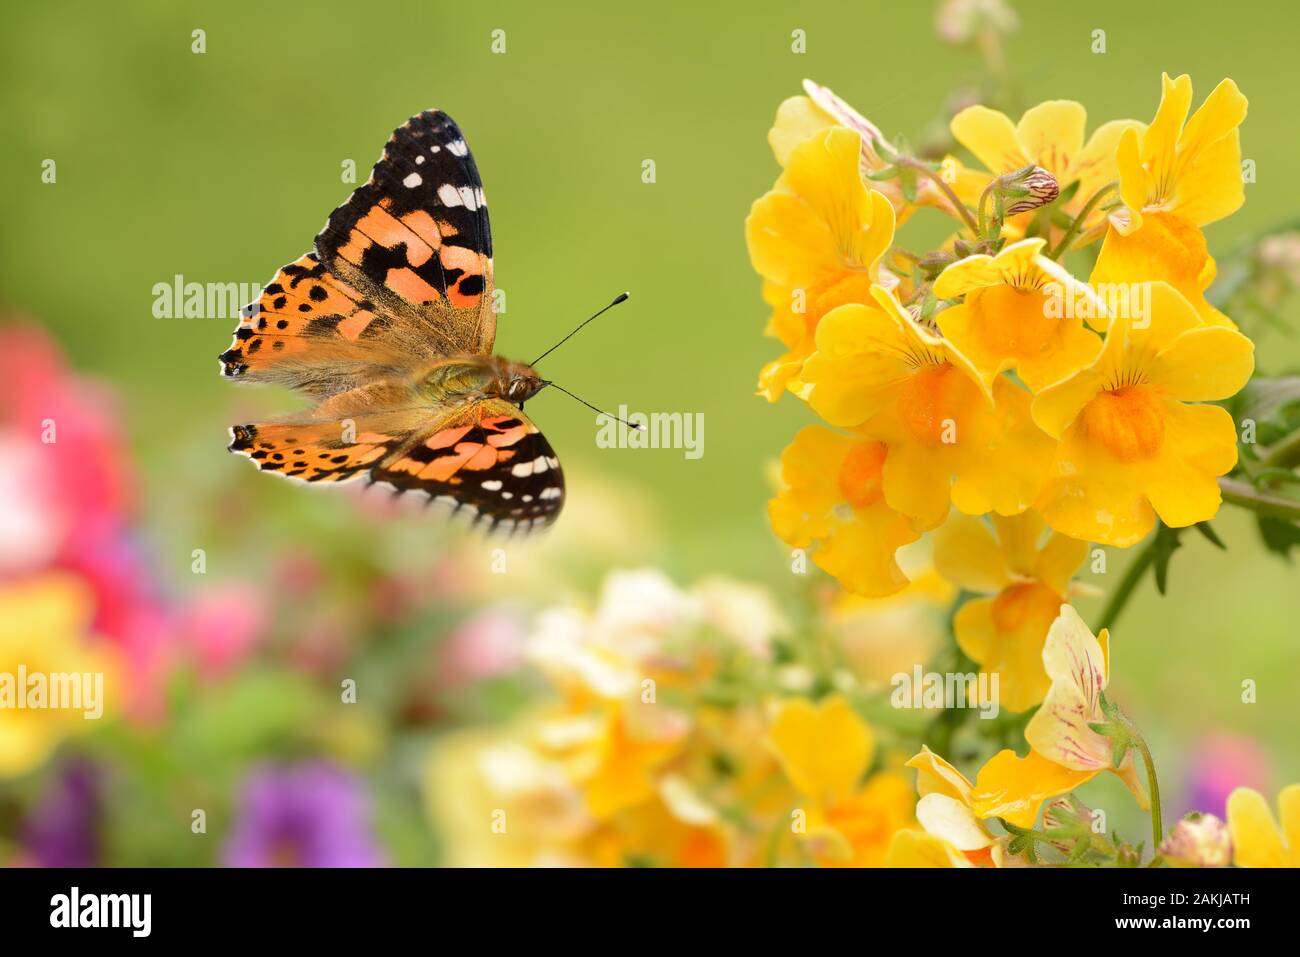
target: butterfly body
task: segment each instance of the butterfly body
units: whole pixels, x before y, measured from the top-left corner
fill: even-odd
[[[522,403],[544,388],[546,383],[530,366],[495,356],[466,355],[440,360],[421,372],[415,387],[418,392],[434,401],[441,402],[462,398],[467,400],[497,398],[516,404]]]
[[[522,410],[523,403],[547,385],[531,366],[491,354],[495,336],[491,235],[486,201],[476,165],[458,126],[441,111],[425,111],[396,130],[367,182],[330,216],[312,251],[280,269],[255,303],[244,308],[230,348],[220,356],[223,376],[243,381],[288,385],[311,397],[316,405],[307,413],[233,427],[230,451],[249,457],[260,468],[298,481],[333,483],[362,479],[471,515],[475,521],[513,533],[545,526],[556,518],[564,501],[563,476],[552,448]]]

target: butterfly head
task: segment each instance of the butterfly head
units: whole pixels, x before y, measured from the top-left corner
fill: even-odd
[[[519,404],[529,399],[551,383],[539,376],[532,366],[522,363],[509,363],[499,378],[499,386],[501,394],[507,401]]]

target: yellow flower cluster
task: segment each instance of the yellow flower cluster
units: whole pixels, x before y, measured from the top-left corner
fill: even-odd
[[[504,731],[449,734],[434,750],[426,773],[428,809],[448,839],[447,860],[451,865],[712,866],[803,865],[880,866],[897,831],[914,825],[912,789],[897,759],[892,770],[874,731],[841,695],[830,695],[815,703],[784,686],[770,644],[789,629],[766,592],[727,580],[706,581],[689,590],[680,589],[658,571],[612,573],[594,609],[560,606],[540,615],[526,651],[553,691],[551,703]]]
[[[947,536],[950,550],[975,549],[968,558],[943,561],[957,576],[975,573],[992,598],[966,611],[958,634],[968,653],[987,664],[1018,656],[1034,659],[1088,541],[1126,548],[1146,537],[1157,521],[1178,528],[1213,518],[1221,502],[1217,480],[1237,462],[1236,428],[1228,412],[1213,403],[1240,391],[1253,371],[1253,345],[1203,295],[1215,271],[1200,227],[1232,213],[1244,201],[1238,131],[1247,103],[1231,79],[1223,81],[1189,119],[1191,80],[1164,78],[1164,95],[1150,125],[1126,119],[1104,124],[1085,139],[1086,113],[1079,103],[1049,100],[1016,121],[980,105],[954,116],[951,134],[986,168],[983,172],[950,156],[935,169],[895,150],[871,123],[816,83],[781,105],[768,139],[783,170],[773,189],[755,202],[745,225],[749,252],[772,312],[768,330],[787,350],[760,373],[759,392],[771,401],[790,391],[825,422],[802,429],[781,457],[781,488],[769,506],[774,532],[859,596],[884,596],[907,586],[895,552],[954,516],[993,516],[991,529],[963,522]],[[940,248],[920,256],[896,244],[895,229],[921,207],[936,208],[961,224]],[[1063,265],[1066,252],[1103,240],[1086,283]],[[1016,691],[1019,706],[1038,702],[1045,686],[1042,676]],[[982,570],[968,567],[979,554],[991,559]],[[1031,632],[1038,643],[1012,639]]]

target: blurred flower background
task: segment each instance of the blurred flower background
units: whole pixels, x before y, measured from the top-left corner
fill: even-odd
[[[0,711],[0,863],[14,865],[877,865],[917,809],[912,742],[943,718],[889,707],[889,676],[945,655],[952,588],[934,573],[927,543],[903,549],[908,590],[880,600],[847,596],[816,568],[799,571],[766,523],[767,471],[806,415],[753,398],[752,370],[771,358],[755,324],[761,309],[737,224],[773,176],[764,140],[774,106],[816,75],[882,125],[937,143],[958,109],[993,98],[1011,115],[1048,95],[1081,99],[1101,117],[1140,113],[1159,70],[1234,77],[1252,96],[1244,150],[1260,169],[1239,215],[1208,230],[1223,255],[1215,298],[1255,339],[1259,369],[1277,377],[1300,365],[1294,334],[1300,232],[1285,228],[1300,162],[1290,144],[1286,34],[1267,16],[1226,15],[1207,2],[1183,22],[1119,1],[1059,10],[950,1],[931,7],[710,10],[658,14],[594,9],[572,20],[521,3],[448,15],[438,5],[400,3],[382,17],[359,8],[164,10],[139,2],[67,16],[35,7],[11,11],[0,43],[7,202],[0,233],[0,669],[103,672],[106,708],[100,721],[53,711]],[[230,388],[215,372],[233,320],[154,317],[152,288],[180,274],[195,282],[256,282],[298,254],[352,186],[339,180],[345,159],[364,172],[394,124],[431,105],[449,110],[467,132],[492,198],[498,282],[508,295],[499,348],[511,357],[544,347],[625,286],[634,300],[555,354],[555,378],[601,405],[706,414],[706,453],[598,449],[589,413],[549,394],[529,406],[565,462],[570,499],[554,531],[527,543],[469,540],[371,501],[270,481],[224,453],[226,425],[281,407],[287,397]],[[1117,687],[1159,754],[1170,819],[1191,808],[1222,816],[1229,791],[1247,784],[1269,797],[1299,776],[1292,565],[1258,547],[1253,521],[1227,512],[1215,526],[1229,550],[1188,535],[1163,599],[1148,587],[1126,610]],[[352,81],[317,97],[303,79],[346,59]],[[1100,592],[1119,581],[1127,556],[1080,580]],[[1141,832],[1141,812],[1116,798],[1113,825]],[[1124,785],[1107,774],[1084,793],[1104,802]],[[1258,681],[1258,702],[1242,704],[1241,680]],[[506,30],[507,53],[491,52],[496,28]],[[1007,714],[1006,743],[1023,729]]]

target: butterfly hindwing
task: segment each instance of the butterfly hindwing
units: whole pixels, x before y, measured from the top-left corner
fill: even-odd
[[[492,306],[492,245],[490,224],[481,178],[464,136],[449,115],[432,109],[416,115],[394,132],[367,182],[331,214],[315,245],[323,262],[395,318],[418,323],[446,353],[491,353],[495,333],[495,317]]]
[[[230,450],[253,460],[261,469],[306,482],[338,482],[363,477],[469,517],[474,525],[512,534],[525,533],[549,525],[557,516],[564,502],[564,478],[553,449],[533,423],[516,406],[496,398],[454,407],[361,412],[342,418],[311,418],[234,426]]]
[[[468,510],[475,524],[486,524],[492,531],[527,532],[551,524],[563,506],[565,490],[563,475],[557,458],[547,439],[518,407],[499,399],[490,399],[473,404],[451,416],[378,466],[371,475],[374,481],[387,483],[402,492],[421,492],[432,501],[458,512]]]
[[[232,428],[229,450],[247,457],[261,469],[306,482],[340,482],[366,475],[380,462],[400,451],[417,433],[428,414],[421,411],[404,410],[395,412],[377,412],[340,418],[312,417],[237,425]]]

